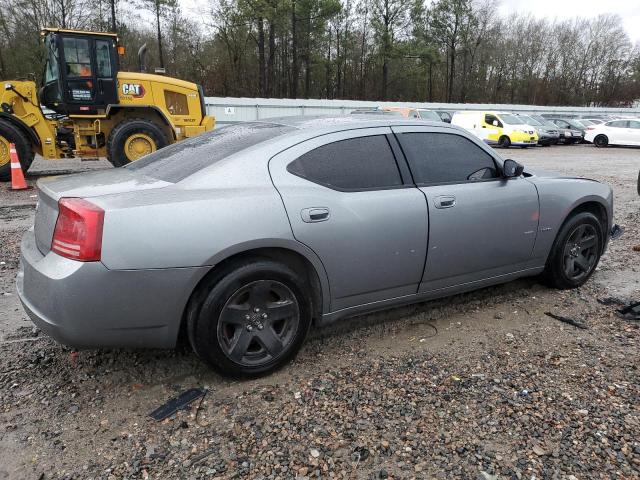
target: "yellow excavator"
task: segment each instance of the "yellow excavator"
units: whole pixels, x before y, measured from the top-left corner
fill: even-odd
[[[114,166],[122,166],[169,144],[197,135],[214,128],[216,119],[206,115],[203,90],[197,84],[165,76],[145,73],[144,46],[139,51],[141,72],[119,72],[119,58],[125,50],[118,44],[117,34],[48,28],[42,31],[46,60],[42,85],[38,91],[35,81],[27,80],[2,81],[0,95],[0,180],[8,180],[10,176],[9,144],[14,143],[22,168],[26,172],[37,153],[45,159],[106,157]]]

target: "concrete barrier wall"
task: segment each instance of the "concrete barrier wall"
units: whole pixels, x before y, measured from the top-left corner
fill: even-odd
[[[480,110],[506,111],[521,113],[547,113],[581,115],[589,114],[636,115],[640,116],[640,108],[613,108],[567,107],[499,104],[460,104],[409,102],[386,102],[343,100],[299,99],[273,99],[230,97],[206,97],[205,102],[208,114],[216,117],[217,122],[222,124],[258,120],[273,117],[300,115],[342,115],[349,114],[353,109],[369,107],[392,106],[412,107],[451,111]]]

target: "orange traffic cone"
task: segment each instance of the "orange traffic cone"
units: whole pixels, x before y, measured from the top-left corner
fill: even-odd
[[[30,188],[27,184],[19,160],[16,149],[14,144],[10,144],[11,173],[11,185],[10,190],[22,190]]]

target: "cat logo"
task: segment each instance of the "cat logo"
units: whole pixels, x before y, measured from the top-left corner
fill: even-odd
[[[139,84],[127,83],[122,83],[122,92],[124,95],[131,96],[135,98],[139,98],[144,96],[145,90],[143,86]]]

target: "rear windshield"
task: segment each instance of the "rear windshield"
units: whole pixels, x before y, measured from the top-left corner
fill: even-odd
[[[294,130],[293,127],[275,124],[263,123],[243,123],[220,128],[171,145],[131,163],[124,168],[136,171],[146,176],[173,183],[178,182],[195,173],[229,156],[260,143]]]

